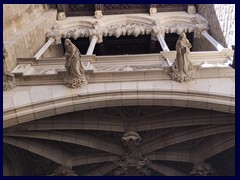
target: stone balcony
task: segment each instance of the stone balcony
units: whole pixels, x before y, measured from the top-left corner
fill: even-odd
[[[166,80],[170,80],[169,73],[170,68],[174,61],[176,55],[176,51],[171,51],[167,52],[161,52],[158,54],[123,55],[111,56],[82,55],[82,61],[85,71],[89,83],[114,82],[129,81]],[[65,62],[65,57],[60,58],[52,58],[35,60],[35,58],[18,58],[17,65],[12,71],[16,78],[17,85],[44,85],[63,84],[66,71],[64,66]],[[225,49],[222,51],[206,51],[190,52],[190,59],[194,66],[194,71],[193,78],[195,79],[208,78],[235,77],[235,72],[229,65],[231,62],[233,55],[233,51],[229,49]]]

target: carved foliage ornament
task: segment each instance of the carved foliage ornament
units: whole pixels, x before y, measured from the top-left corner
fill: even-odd
[[[184,32],[185,33],[189,33],[193,32],[195,28],[194,25],[189,24],[185,23],[170,23],[166,25],[165,24],[163,28],[164,28],[166,33],[176,33],[180,35],[180,34]]]
[[[53,38],[55,40],[55,44],[61,44],[61,34],[59,25],[56,23],[54,24],[49,28],[47,29],[46,36],[48,38]]]
[[[106,36],[114,36],[118,38],[119,37],[122,35],[124,36],[127,35],[132,35],[136,37],[139,35],[146,35],[150,34],[151,30],[152,29],[144,24],[136,23],[119,23],[121,24],[116,24],[107,26],[105,30],[103,31],[103,35]]]

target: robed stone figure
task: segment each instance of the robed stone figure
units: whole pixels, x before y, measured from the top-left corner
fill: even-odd
[[[190,60],[189,59],[190,48],[192,47],[191,43],[188,40],[185,33],[181,33],[178,40],[177,39],[176,48],[176,57],[175,62],[172,67],[170,75],[172,79],[173,80],[181,82],[188,82],[192,80],[192,64]]]
[[[87,83],[84,71],[84,69],[81,62],[81,54],[77,47],[68,39],[67,38],[64,42],[65,48],[66,50],[65,55],[66,59],[65,66],[67,73],[66,77],[65,78],[65,85],[70,88],[77,88]]]

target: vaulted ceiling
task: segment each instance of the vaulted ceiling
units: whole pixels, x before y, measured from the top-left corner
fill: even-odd
[[[233,175],[232,169],[235,167],[234,161],[230,161],[229,157],[234,157],[235,135],[235,123],[234,115],[220,112],[187,108],[165,107],[127,106],[129,107],[103,108],[59,115],[11,127],[4,130],[4,143],[21,149],[22,159],[29,159],[27,163],[25,173],[29,175],[49,175],[56,167],[61,166],[72,167],[77,175],[164,175],[168,176],[183,175],[189,175],[193,168],[195,163],[200,162],[211,162],[216,172],[222,175]],[[44,162],[40,166],[35,162],[36,160]],[[224,164],[229,163],[230,169],[226,169]],[[43,164],[48,164],[49,168],[42,167]],[[35,170],[42,168],[42,173]]]

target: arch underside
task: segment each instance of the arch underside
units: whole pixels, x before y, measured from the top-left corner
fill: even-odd
[[[114,175],[119,170],[121,162],[128,159],[128,149],[123,143],[122,138],[125,132],[134,131],[140,135],[141,141],[137,147],[138,151],[147,161],[143,168],[147,168],[151,175],[165,175],[169,176],[188,175],[188,170],[192,168],[195,162],[207,161],[213,157],[235,147],[235,119],[234,114],[209,110],[204,110],[184,107],[150,106],[122,106],[118,107],[92,109],[68,113],[47,117],[13,126],[4,129],[4,143],[20,148],[48,159],[60,165],[73,168],[80,175]],[[136,170],[129,170],[129,174],[133,175],[137,173]]]

